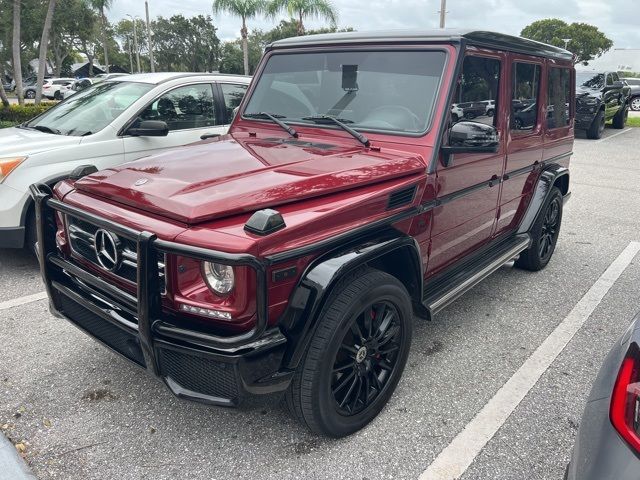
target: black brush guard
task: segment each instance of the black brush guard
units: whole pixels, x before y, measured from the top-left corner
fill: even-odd
[[[158,239],[152,232],[137,231],[56,200],[48,185],[38,184],[29,187],[35,203],[38,242],[37,249],[41,273],[49,297],[52,313],[65,318],[113,350],[164,380],[174,394],[193,400],[225,406],[235,406],[246,396],[279,392],[288,388],[292,372],[281,368],[287,340],[277,327],[268,329],[267,262],[246,254],[230,254]],[[256,272],[256,324],[249,332],[231,336],[222,336],[181,325],[177,314],[163,311],[157,260],[158,253],[177,255],[234,266],[248,266]],[[55,211],[79,218],[135,242],[137,246],[137,292],[134,296],[62,257],[55,242],[57,227],[55,219]]]

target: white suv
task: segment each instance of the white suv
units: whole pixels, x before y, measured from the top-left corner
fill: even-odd
[[[58,100],[62,98],[59,90],[64,86],[70,85],[75,80],[72,78],[49,78],[43,80],[42,96],[50,99],[54,99]],[[36,90],[37,86],[34,84],[25,88],[24,93],[25,98],[33,99],[36,95]]]
[[[34,119],[17,127],[0,129],[0,248],[19,248],[25,245],[32,249],[35,242],[34,214],[28,188],[32,183],[43,182],[51,185],[68,176],[73,169],[82,165],[93,165],[100,170],[128,161],[134,160],[160,150],[187,144],[226,133],[235,108],[239,105],[250,82],[250,77],[209,74],[156,73],[132,75],[103,81],[77,93]]]

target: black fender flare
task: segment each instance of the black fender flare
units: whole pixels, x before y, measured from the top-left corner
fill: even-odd
[[[280,329],[287,338],[288,347],[283,362],[283,367],[293,369],[297,367],[308,347],[320,321],[320,314],[334,288],[344,276],[365,265],[378,261],[388,255],[395,254],[404,249],[402,253],[411,259],[407,269],[415,279],[416,285],[412,286],[410,293],[414,302],[421,297],[423,275],[419,246],[414,238],[396,230],[391,229],[357,241],[341,248],[327,252],[316,259],[307,267],[290,296],[289,303],[279,323]]]
[[[553,164],[545,166],[538,179],[531,199],[518,229],[517,234],[521,234],[528,233],[535,223],[553,187],[561,177],[567,176],[568,180],[569,169],[558,164]],[[570,194],[567,192],[563,194],[567,199]]]

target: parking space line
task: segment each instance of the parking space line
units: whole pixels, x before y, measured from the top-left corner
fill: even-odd
[[[632,128],[628,128],[621,131],[598,140],[593,143],[600,143],[610,139],[617,136],[628,132],[632,130]]]
[[[0,311],[6,310],[15,307],[23,305],[37,301],[47,298],[47,292],[40,292],[33,294],[24,296],[10,300],[0,302]]]
[[[640,242],[631,242],[610,265],[579,301],[565,318],[503,386],[498,391],[479,412],[438,456],[420,476],[420,480],[457,480],[465,472],[488,442],[505,422],[510,415],[590,316],[620,276],[640,251]]]

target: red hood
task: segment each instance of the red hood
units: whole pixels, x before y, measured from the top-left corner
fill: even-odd
[[[293,139],[268,138],[260,139],[243,135],[227,136],[218,141],[202,143],[172,150],[85,177],[75,183],[75,187],[79,190],[182,222],[192,224],[240,213],[253,211],[382,181],[423,172],[426,166],[420,157],[404,152],[385,149],[381,151],[370,150],[357,145],[352,146],[309,143]]]

